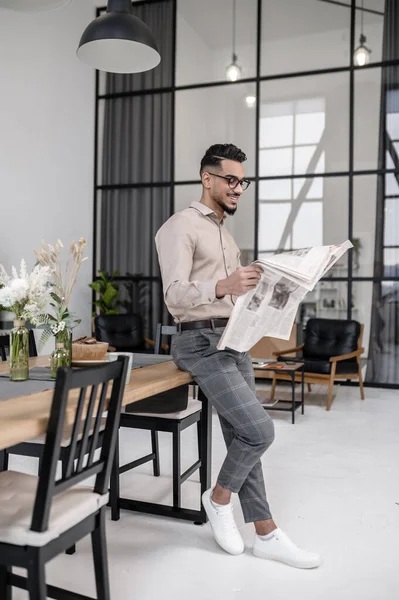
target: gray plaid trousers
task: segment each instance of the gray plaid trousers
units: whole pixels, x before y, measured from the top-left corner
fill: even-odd
[[[217,411],[227,449],[227,454],[218,477],[217,482],[224,488],[238,493],[245,521],[252,522],[272,518],[267,500],[260,458],[274,440],[274,426],[272,420],[256,398],[254,374],[250,355],[229,349],[218,351],[217,346],[224,328],[216,328],[215,332],[211,329],[187,330],[173,336],[171,349],[172,357],[179,368],[190,373],[205,395]]]

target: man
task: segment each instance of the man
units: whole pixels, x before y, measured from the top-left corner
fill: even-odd
[[[232,237],[223,225],[227,215],[234,216],[242,193],[250,183],[244,176],[243,163],[247,156],[233,144],[215,144],[207,150],[201,162],[202,196],[200,202],[193,202],[190,207],[173,215],[160,229],[155,238],[162,275],[165,303],[177,323],[178,332],[173,338],[171,351],[178,368],[189,372],[217,411],[227,448],[227,454],[214,488],[204,492],[202,499],[216,542],[227,552],[236,556],[244,551],[244,543],[233,518],[231,494],[238,493],[245,521],[254,523],[256,532],[253,553],[258,557],[277,560],[298,568],[314,568],[320,564],[320,557],[297,547],[274,523],[267,501],[260,458],[274,440],[274,428],[272,420],[256,398],[254,375],[250,354],[227,349],[218,351],[217,346],[232,310],[235,297],[255,288],[260,278],[260,268],[253,266],[242,267],[239,260],[240,252]]]

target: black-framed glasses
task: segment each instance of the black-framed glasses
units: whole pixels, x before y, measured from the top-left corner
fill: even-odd
[[[242,179],[238,179],[237,177],[230,175],[225,175],[227,176],[216,174],[217,173],[207,172],[211,175],[221,178],[225,179],[228,183],[228,184],[231,189],[234,189],[240,184],[244,192],[247,189],[251,182],[250,180],[244,178]]]

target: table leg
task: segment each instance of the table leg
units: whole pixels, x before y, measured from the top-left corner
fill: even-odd
[[[301,392],[302,410],[302,414],[304,414],[304,366],[302,369],[301,386]]]
[[[211,484],[211,467],[212,445],[212,408],[202,390],[199,387],[198,392],[198,397],[201,402],[202,400],[201,421],[201,440],[200,438],[201,455],[200,479],[201,485],[201,497],[203,492],[210,488]],[[207,521],[206,514],[201,503],[201,510],[203,522]]]
[[[295,424],[295,379],[295,372],[292,372],[291,376],[292,390],[292,424]]]

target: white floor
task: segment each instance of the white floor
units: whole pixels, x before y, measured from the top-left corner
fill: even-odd
[[[276,428],[276,439],[263,460],[269,498],[275,520],[299,545],[321,553],[325,563],[317,570],[303,571],[253,557],[251,553],[253,530],[251,525],[244,525],[239,506],[235,498],[235,514],[247,546],[245,554],[237,557],[225,554],[214,544],[209,526],[196,526],[190,523],[124,512],[119,523],[109,522],[107,528],[112,600],[273,600],[399,600],[399,392],[366,388],[366,400],[361,402],[356,388],[338,386],[331,413],[324,410],[326,388],[315,386],[307,401],[304,417],[297,411],[296,425],[291,425],[289,413],[271,412]],[[79,543],[75,556],[61,555],[47,566],[47,582],[93,596],[95,592],[89,538]],[[123,475],[123,494],[154,501],[168,501],[171,469],[169,435],[161,434],[162,475],[158,480],[152,477],[149,464]],[[149,449],[149,433],[127,431],[122,440],[122,458],[132,459]],[[218,422],[214,415],[213,480],[225,454]],[[188,466],[196,455],[195,426],[184,432],[184,459]],[[185,502],[192,507],[198,506],[198,483],[195,475],[185,486]],[[35,465],[27,459],[15,458],[9,467],[34,472]],[[28,594],[16,589],[12,600],[26,600]]]

